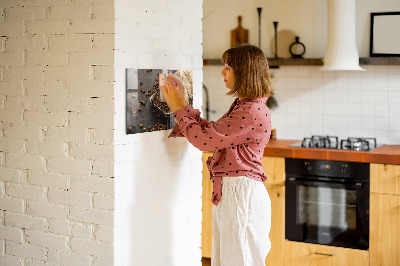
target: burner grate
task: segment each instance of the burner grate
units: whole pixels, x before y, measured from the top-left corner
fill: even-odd
[[[323,148],[338,149],[338,137],[334,136],[322,136],[314,135],[310,138],[304,138],[301,145],[302,147],[313,148]]]
[[[375,149],[377,146],[376,138],[347,138],[349,139],[345,139],[341,140],[341,149],[348,150],[364,151],[368,151],[372,149]]]

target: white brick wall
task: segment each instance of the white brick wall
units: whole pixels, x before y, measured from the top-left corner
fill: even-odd
[[[113,129],[114,99],[114,0],[1,0],[0,5],[0,102],[0,265],[112,265],[113,249],[114,170]]]
[[[190,145],[186,139],[168,139],[168,131],[129,135],[125,135],[125,68],[192,69],[194,78],[194,104],[198,109],[202,103],[202,24],[202,0],[158,0],[154,1],[140,0],[135,1],[125,0],[116,0],[115,81],[115,115],[114,119],[115,135],[115,161],[114,170],[116,186],[115,191],[115,233],[114,237],[115,247],[114,265],[164,265],[168,266],[191,265],[201,265],[201,180],[202,182],[201,153]]]
[[[149,68],[192,69],[194,74],[195,107],[201,107],[202,61],[202,0],[178,1],[163,0],[153,1],[101,0],[1,0],[0,5],[0,124],[0,261],[6,265],[42,265],[46,264],[77,265],[144,265],[201,265],[200,243],[201,203],[201,153],[193,148],[184,139],[166,139],[168,132],[156,132],[132,136],[125,135],[125,83],[125,67]],[[186,205],[191,204],[190,222],[183,222],[188,216]],[[116,195],[114,191],[114,176],[119,181]],[[119,255],[114,257],[114,242]],[[119,233],[114,237],[114,225]],[[155,159],[160,167],[154,167]],[[172,36],[167,30],[177,33]]]

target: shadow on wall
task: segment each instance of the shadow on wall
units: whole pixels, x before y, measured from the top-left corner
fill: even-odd
[[[187,149],[188,143],[186,138],[168,139],[169,129],[164,131],[141,134],[142,135],[158,134],[158,137],[152,136],[146,140],[139,150],[134,150],[135,153],[142,154],[142,159],[132,162],[135,168],[133,177],[134,181],[134,191],[133,204],[130,209],[129,217],[130,239],[132,248],[129,253],[131,265],[173,265],[173,260],[176,259],[176,244],[177,240],[174,231],[179,230],[175,215],[179,210],[180,204],[176,204],[182,192],[179,183],[179,179],[183,176],[182,172],[186,168],[182,166],[184,154]]]

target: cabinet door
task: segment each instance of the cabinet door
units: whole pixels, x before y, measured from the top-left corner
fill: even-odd
[[[380,265],[390,266],[393,265],[400,265],[400,196],[392,195],[376,194],[372,193],[370,196],[370,254],[371,266]]]
[[[396,195],[400,195],[400,165],[380,164],[374,164],[370,163],[370,189],[371,193],[380,193]]]
[[[285,240],[285,266],[355,266],[365,266],[369,265],[369,255],[368,251],[345,248],[312,244],[299,242],[289,241]]]
[[[263,168],[268,178],[267,179],[265,183],[267,184],[280,185],[284,185],[285,183],[285,158],[281,157],[276,157],[264,156],[261,161],[263,165]]]
[[[212,205],[211,201],[212,191],[212,184],[210,181],[210,175],[207,167],[206,162],[209,156],[213,156],[211,152],[204,152],[202,157],[203,165],[203,179],[202,184],[203,188],[202,197],[202,241],[201,239],[202,245],[202,257],[211,258],[212,250]]]
[[[283,265],[284,236],[285,231],[284,222],[285,213],[284,210],[285,203],[284,186],[277,186],[265,184],[271,201],[271,230],[269,236],[271,243],[271,249],[268,254],[266,258],[266,266],[272,266]]]

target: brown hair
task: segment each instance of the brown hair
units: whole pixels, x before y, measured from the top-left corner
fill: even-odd
[[[233,95],[240,98],[250,98],[252,99],[262,97],[268,97],[273,95],[269,70],[268,62],[262,50],[255,46],[251,45],[241,45],[234,48],[230,48],[224,52],[221,59],[223,63],[228,65],[234,70],[235,80],[234,88],[229,91],[226,95]]]

